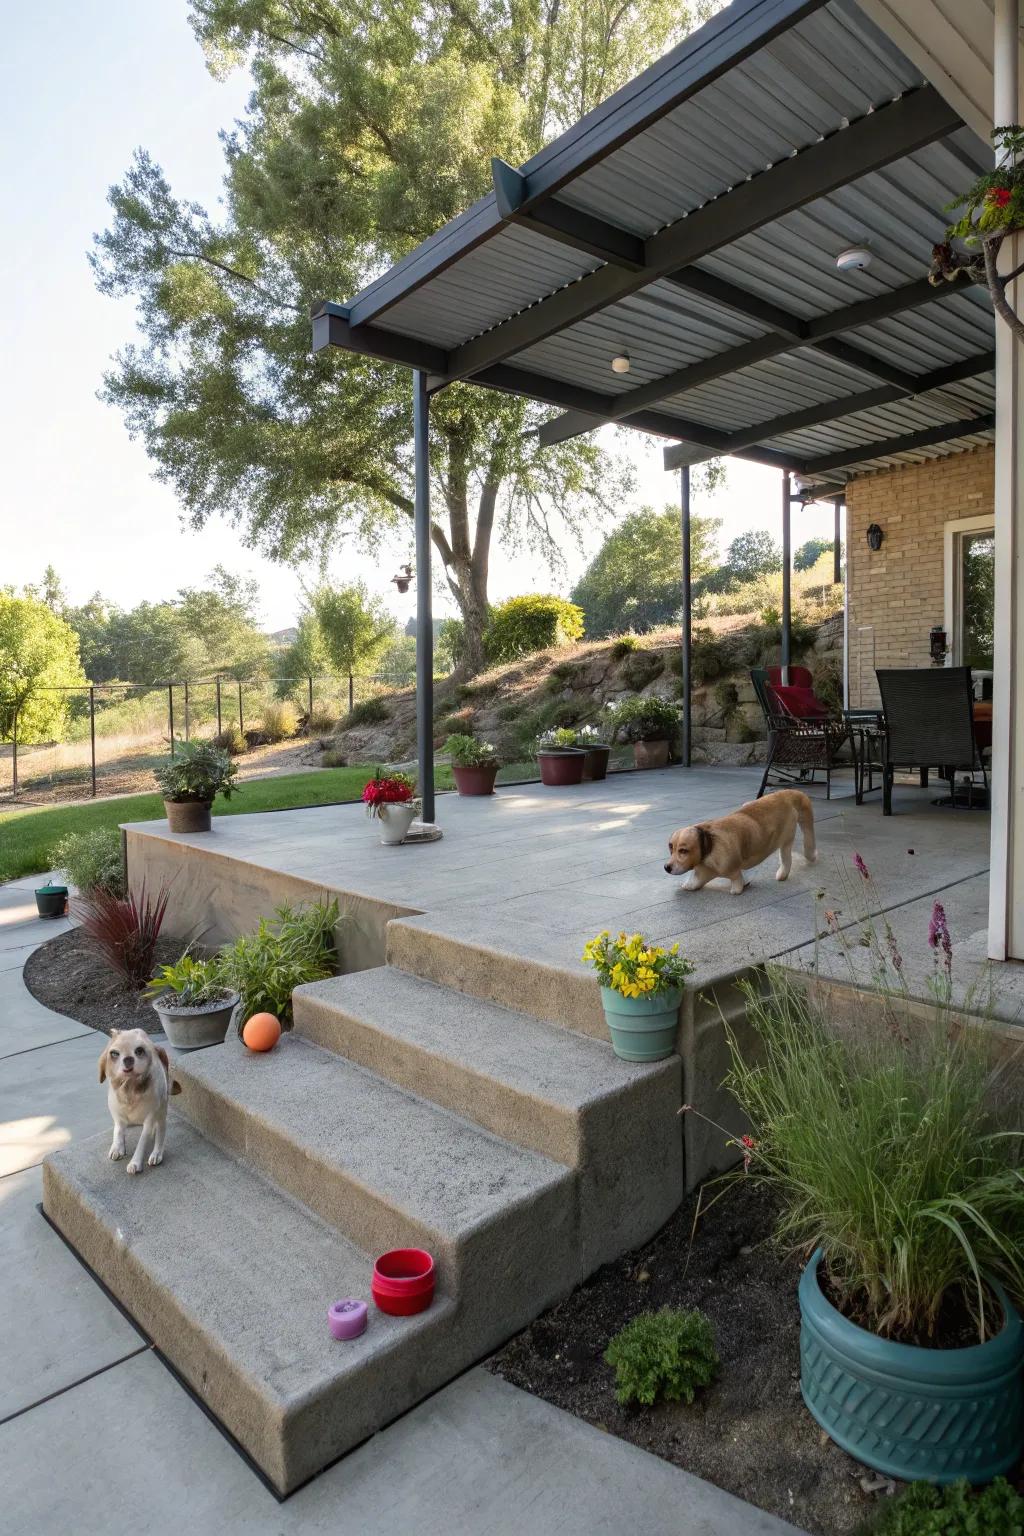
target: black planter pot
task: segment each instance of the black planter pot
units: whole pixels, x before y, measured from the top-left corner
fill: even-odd
[[[35,894],[38,915],[42,918],[57,918],[65,915],[68,907],[68,890],[66,886],[49,884],[43,887],[36,889]]]

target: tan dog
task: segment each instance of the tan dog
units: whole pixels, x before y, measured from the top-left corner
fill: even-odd
[[[169,1096],[181,1092],[180,1084],[173,1081],[168,1055],[163,1048],[154,1044],[143,1029],[114,1031],[99,1061],[99,1082],[109,1081],[108,1102],[115,1130],[109,1153],[110,1160],[120,1160],[126,1153],[126,1127],[138,1125],[142,1127],[135,1151],[127,1166],[129,1175],[141,1172],[147,1144],[153,1142],[147,1163],[153,1168],[162,1162]]]
[[[732,894],[741,894],[746,885],[744,870],[754,868],[777,850],[781,858],[776,880],[785,880],[790,872],[794,839],[798,826],[802,834],[804,859],[809,863],[817,862],[812,802],[805,794],[794,790],[783,790],[746,804],[730,815],[676,831],[669,840],[670,860],[664,867],[669,874],[692,874],[686,890],[699,890],[717,876],[730,880]]]

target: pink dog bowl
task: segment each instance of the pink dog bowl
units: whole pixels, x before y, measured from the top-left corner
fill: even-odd
[[[342,1340],[354,1339],[363,1333],[367,1327],[368,1311],[366,1303],[358,1299],[350,1298],[337,1301],[328,1309],[328,1319],[330,1331],[335,1339]]]

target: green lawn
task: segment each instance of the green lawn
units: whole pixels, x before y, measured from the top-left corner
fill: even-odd
[[[161,797],[154,793],[67,806],[26,808],[0,812],[0,882],[51,868],[50,849],[67,832],[116,827],[122,823],[161,819],[164,814]],[[372,770],[364,766],[318,770],[244,782],[229,802],[219,799],[213,808],[216,816],[357,801]],[[445,787],[449,780],[448,769],[438,771],[438,788]]]

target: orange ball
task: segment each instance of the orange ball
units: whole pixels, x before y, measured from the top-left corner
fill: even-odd
[[[281,1026],[277,1017],[266,1011],[253,1015],[245,1024],[242,1031],[242,1039],[247,1048],[254,1052],[260,1053],[270,1051],[277,1043],[281,1034]]]

